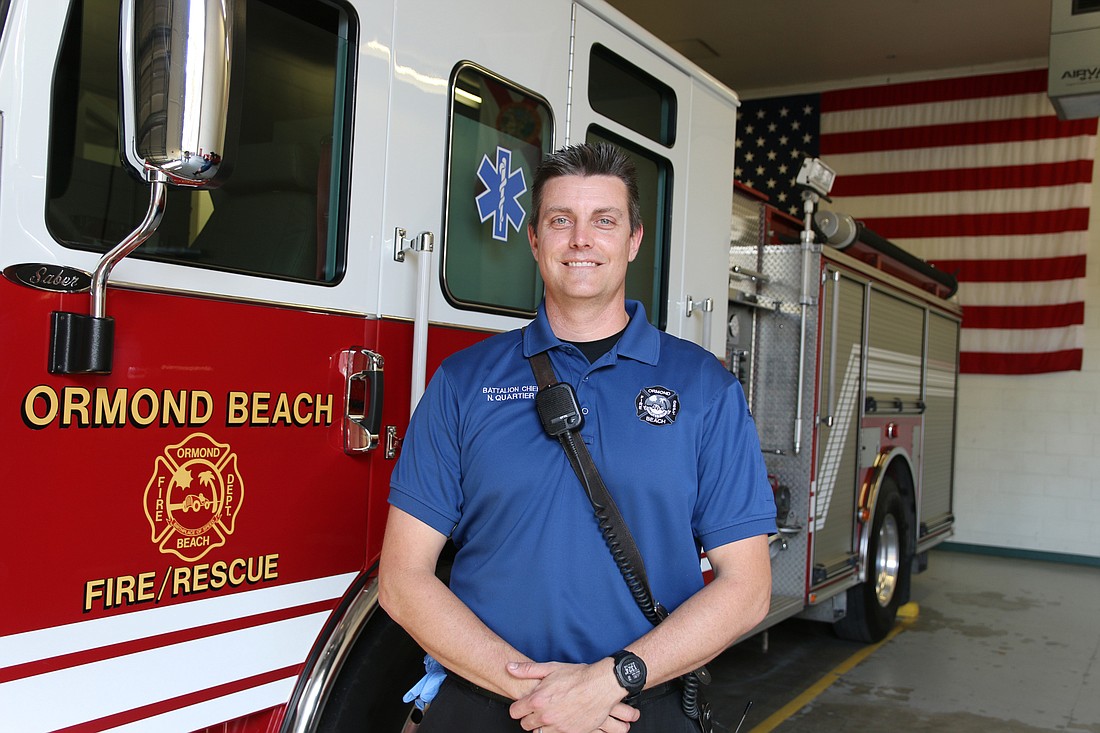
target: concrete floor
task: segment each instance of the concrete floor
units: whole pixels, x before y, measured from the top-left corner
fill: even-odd
[[[732,732],[750,699],[754,702],[741,733],[814,733],[822,731],[976,733],[1033,733],[1052,731],[1100,733],[1100,572],[1097,568],[936,550],[931,553],[929,569],[913,579],[912,599],[918,607],[917,616],[881,645],[865,645],[836,639],[827,625],[797,620],[786,621],[766,633],[733,647],[710,665],[715,681],[706,691],[720,722]]]

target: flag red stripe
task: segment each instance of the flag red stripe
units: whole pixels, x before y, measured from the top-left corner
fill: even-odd
[[[960,353],[960,372],[970,374],[996,374],[1009,375],[1032,374],[1063,371],[1081,371],[1083,355],[1081,348],[1061,351],[1045,353],[1014,353],[964,352]]]
[[[821,109],[823,113],[875,107],[921,104],[1032,93],[1045,93],[1047,89],[1047,68],[988,75],[979,77],[967,77],[858,88],[824,92],[821,97]]]
[[[1053,116],[1048,116],[923,126],[822,134],[819,143],[820,154],[827,160],[830,155],[926,148],[1041,140],[1090,135],[1094,136],[1097,131],[1097,119],[1062,121]]]
[[[1093,160],[1074,160],[1063,163],[1046,163],[1029,165],[881,173],[838,176],[830,194],[837,197],[864,195],[892,195],[956,191],[1045,187],[1091,182]]]
[[[970,236],[993,236],[1046,234],[1070,231],[1084,231],[1088,230],[1089,208],[1079,208],[1054,211],[984,214],[958,214],[933,216],[879,217],[863,220],[866,226],[887,239],[899,239],[929,237]]]
[[[975,329],[1031,329],[1054,328],[1084,324],[1084,302],[1072,302],[1063,304],[1047,305],[998,306],[963,306],[963,327]]]
[[[1086,276],[1086,255],[1081,255],[1060,257],[1027,259],[977,260],[933,260],[932,264],[938,269],[955,275],[960,282],[1022,282],[1064,280],[1082,278]]]

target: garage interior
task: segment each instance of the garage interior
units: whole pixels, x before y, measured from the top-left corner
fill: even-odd
[[[521,4],[498,0],[248,0],[248,65],[212,75],[244,91],[239,162],[220,144],[180,145],[168,162],[195,171],[158,215],[165,181],[138,179],[128,167],[121,87],[175,105],[159,85],[119,82],[132,24],[115,0],[0,0],[0,185],[6,377],[9,524],[0,575],[15,592],[0,622],[0,730],[197,730],[205,733],[319,729],[400,731],[410,717],[402,696],[423,672],[423,652],[381,609],[377,571],[391,475],[405,443],[410,414],[441,357],[534,313],[543,287],[518,212],[536,163],[554,142],[610,140],[641,157],[648,249],[629,272],[655,324],[712,352],[743,383],[779,512],[753,531],[771,533],[773,595],[769,617],[708,665],[714,679],[705,690],[720,733],[1100,731],[1100,184],[1100,0],[567,0]],[[111,279],[110,319],[101,314],[114,249],[146,212],[162,224]],[[800,161],[834,166],[822,190],[793,182]],[[485,408],[535,394],[512,383],[482,387]],[[184,38],[148,12],[141,24],[155,41]],[[227,2],[150,0],[157,8],[224,9]],[[904,260],[860,251],[861,234],[894,248]],[[824,224],[859,234],[824,247]],[[135,45],[160,64],[173,58],[149,42]],[[827,215],[812,232],[809,190]],[[643,422],[650,387],[628,405]],[[224,152],[235,177],[214,187]],[[493,445],[491,460],[527,454]],[[697,557],[685,534],[686,565],[694,575]],[[729,310],[722,294],[729,250]],[[791,137],[778,116],[799,118]]]
[[[1100,318],[1100,276],[1092,262],[1078,283],[1084,298],[1083,317],[1071,327],[1083,357],[1078,369],[1029,374],[963,373],[959,376],[955,470],[955,536],[931,554],[928,571],[913,578],[912,600],[890,638],[871,647],[834,638],[825,625],[793,619],[741,643],[711,664],[716,681],[709,692],[720,723],[728,730],[755,731],[1100,731],[1100,637],[1093,610],[1100,599],[1100,537],[1094,518],[1100,510]],[[612,0],[612,5],[735,90],[747,104],[760,99],[1047,68],[1052,39],[1051,3],[1032,0],[948,0],[812,2],[785,0],[751,4],[695,0],[672,4],[651,0]],[[1096,211],[1100,201],[1094,185],[1087,193],[1089,255],[1099,243]],[[1014,204],[1006,196],[1001,212],[1010,213]],[[741,119],[738,137],[747,137]]]

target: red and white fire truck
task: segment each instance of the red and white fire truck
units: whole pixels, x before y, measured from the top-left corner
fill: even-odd
[[[953,276],[938,271],[843,214],[815,209],[826,189],[803,188],[804,216],[800,221],[761,200],[755,192],[738,186],[734,198],[731,234],[728,363],[745,387],[776,493],[778,533],[771,537],[773,597],[763,628],[794,615],[831,622],[841,636],[870,642],[883,638],[894,624],[897,608],[908,599],[911,574],[927,567],[927,551],[951,536],[960,310],[950,299],[958,284]],[[807,160],[800,173],[813,181],[815,168],[833,173],[818,160]]]
[[[773,546],[777,593],[767,625],[800,612],[849,625],[845,633],[874,637],[903,597],[910,566],[949,532],[957,311],[899,260],[890,272],[811,242],[791,245],[778,235],[798,227],[759,203],[739,201],[730,245],[736,96],[600,0],[513,4],[497,0],[237,0],[19,0],[0,2],[0,424],[6,465],[2,492],[8,523],[0,539],[0,721],[16,731],[185,730],[235,731],[400,730],[406,713],[399,698],[420,673],[421,653],[377,608],[374,577],[387,507],[388,480],[413,406],[436,364],[458,348],[531,319],[542,288],[525,240],[533,167],[544,153],[570,141],[605,140],[627,149],[639,167],[646,238],[627,285],[657,326],[710,348],[744,376],[784,510]],[[796,249],[798,293],[788,294],[782,272]]]

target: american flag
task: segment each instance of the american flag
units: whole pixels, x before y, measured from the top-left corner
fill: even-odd
[[[819,157],[838,173],[829,209],[850,214],[880,235],[960,279],[958,298],[964,309],[960,364],[963,373],[1026,374],[1081,369],[1083,350],[1085,261],[1097,119],[1059,122],[1046,96],[1047,69],[858,88],[744,102],[740,112],[737,155],[737,179],[768,195],[773,205],[800,216],[802,198],[792,185],[803,157]]]

